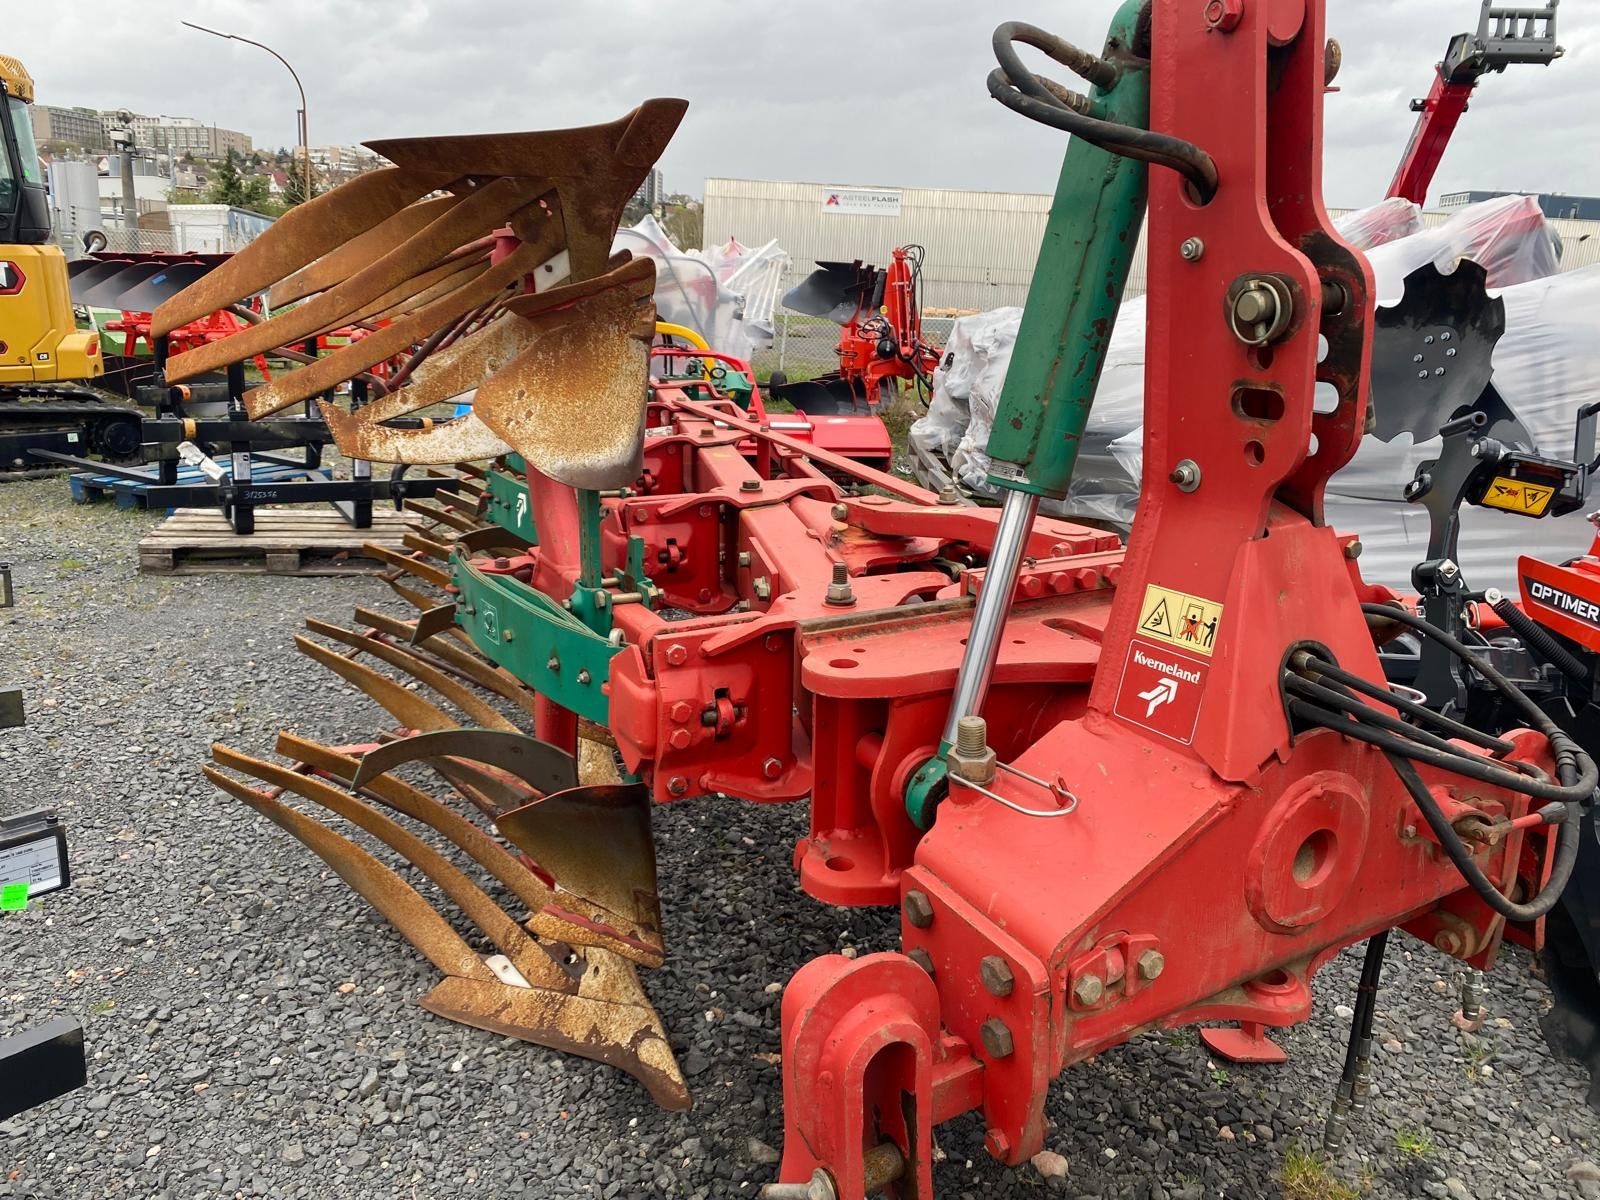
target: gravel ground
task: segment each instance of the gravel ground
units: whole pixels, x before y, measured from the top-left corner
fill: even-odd
[[[65,1013],[83,1020],[92,1059],[88,1089],[0,1126],[0,1195],[55,1200],[95,1197],[489,1197],[748,1197],[774,1170],[764,1159],[782,1140],[777,985],[816,953],[893,946],[891,914],[824,909],[798,891],[788,861],[804,812],[704,799],[658,811],[670,964],[648,980],[698,1099],[691,1114],[664,1115],[621,1073],[439,1020],[415,1006],[433,971],[300,845],[208,787],[197,771],[213,738],[263,754],[280,726],[335,740],[369,734],[379,726],[369,703],[292,651],[289,637],[307,612],[343,621],[354,603],[383,603],[388,592],[372,579],[299,580],[244,576],[138,577],[133,546],[153,518],[67,504],[64,480],[0,488],[0,557],[13,561],[19,605],[0,615],[0,675],[26,685],[29,727],[0,735],[0,804],[54,804],[69,824],[75,885],[5,918],[0,937],[0,1033]],[[997,1166],[982,1152],[980,1123],[968,1116],[940,1129],[939,1196],[1232,1197],[1560,1197],[1600,1193],[1600,1124],[1582,1100],[1587,1081],[1577,1066],[1552,1059],[1535,1027],[1549,994],[1516,951],[1489,978],[1485,1032],[1462,1035],[1448,1021],[1457,1004],[1449,961],[1400,936],[1380,1001],[1374,1102],[1330,1170],[1310,1159],[1339,1067],[1359,957],[1347,952],[1322,972],[1315,1020],[1282,1035],[1288,1066],[1242,1067],[1214,1063],[1191,1030],[1148,1035],[1071,1071],[1051,1092],[1049,1148],[1069,1160],[1064,1180]]]

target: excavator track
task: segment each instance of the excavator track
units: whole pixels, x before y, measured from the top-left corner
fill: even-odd
[[[93,452],[113,462],[138,461],[141,445],[141,409],[115,401],[92,389],[77,385],[21,384],[0,387],[0,482],[57,473],[61,470],[31,457],[28,450],[36,448],[81,456]]]

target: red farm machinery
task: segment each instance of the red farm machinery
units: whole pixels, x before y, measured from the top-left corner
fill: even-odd
[[[424,521],[389,578],[413,619],[358,608],[353,627],[312,618],[297,647],[372,698],[393,720],[371,743],[334,748],[285,732],[273,761],[217,745],[209,778],[305,843],[435,964],[442,978],[421,1002],[435,1014],[621,1067],[670,1108],[690,1104],[688,1089],[637,973],[664,960],[650,811],[713,794],[810,807],[793,859],[804,891],[823,904],[898,907],[899,950],[815,959],[792,976],[782,1000],[785,1152],[768,1200],[931,1198],[934,1127],[977,1110],[993,1157],[1017,1165],[1042,1148],[1049,1083],[1065,1069],[1149,1029],[1226,1020],[1247,1054],[1265,1029],[1308,1019],[1316,970],[1356,942],[1368,948],[1335,1125],[1366,1077],[1375,991],[1392,928],[1477,968],[1495,960],[1508,927],[1548,913],[1569,876],[1597,778],[1593,759],[1503,672],[1479,675],[1509,716],[1492,735],[1390,689],[1379,648],[1402,632],[1460,659],[1461,639],[1359,575],[1357,537],[1324,524],[1323,487],[1368,428],[1374,307],[1370,268],[1334,231],[1320,202],[1323,100],[1333,62],[1321,0],[1129,0],[1096,53],[1019,22],[997,29],[988,91],[1010,111],[1071,135],[989,450],[1005,502],[995,510],[958,505],[784,432],[702,365],[651,377],[653,266],[607,252],[619,213],[684,116],[682,101],[652,100],[613,123],[569,130],[377,142],[393,164],[314,199],[153,314],[154,337],[302,271],[306,298],[258,325],[163,360],[170,385],[329,328],[392,294],[416,297],[384,331],[279,374],[242,396],[253,420],[306,400],[474,313],[472,331],[418,361],[402,383],[358,409],[321,404],[342,451],[361,460],[466,465],[457,491],[407,505]],[[1150,287],[1143,495],[1130,539],[1039,515],[1040,500],[1064,494],[1146,211]],[[444,916],[371,848],[371,838],[407,860],[452,901]],[[1017,47],[1028,44],[1087,81],[1078,93],[1025,67]],[[464,277],[433,275],[457,248],[491,236],[496,251]],[[433,420],[423,410],[471,391],[470,413]],[[1523,854],[1537,833],[1547,856],[1524,887]],[[473,875],[496,879],[517,903],[499,906]],[[448,857],[416,835],[426,826],[466,857]]]

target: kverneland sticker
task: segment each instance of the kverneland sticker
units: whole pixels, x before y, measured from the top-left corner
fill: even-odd
[[[1186,745],[1192,742],[1210,666],[1209,662],[1136,637],[1130,643],[1114,711],[1122,719]]]

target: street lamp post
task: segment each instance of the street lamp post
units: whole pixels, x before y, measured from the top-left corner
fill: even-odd
[[[181,21],[184,26],[225,39],[238,41],[260,48],[273,56],[289,71],[299,92],[300,107],[297,111],[298,137],[303,159],[303,183],[302,200],[310,199],[312,194],[312,173],[309,149],[307,112],[304,88],[292,65],[278,52],[265,44],[239,35],[223,32],[186,21]]]

